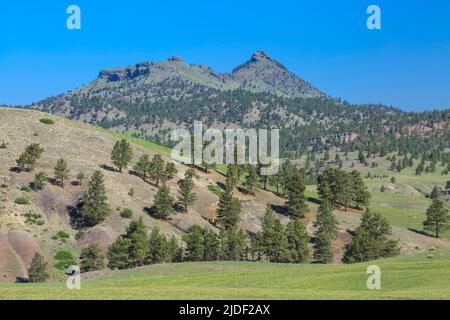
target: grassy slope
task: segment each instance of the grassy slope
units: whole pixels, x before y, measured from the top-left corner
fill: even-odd
[[[158,265],[132,270],[111,272],[97,279],[83,280],[81,290],[67,290],[64,283],[40,284],[12,284],[0,286],[0,299],[431,299],[450,299],[450,250],[437,250],[432,252],[393,258],[364,264],[323,266],[319,265],[270,264],[264,263],[236,262],[190,263]],[[374,263],[382,270],[382,290],[368,290],[366,286],[367,277],[366,268]]]

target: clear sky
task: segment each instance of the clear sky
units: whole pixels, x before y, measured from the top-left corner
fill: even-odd
[[[450,107],[450,1],[446,0],[340,0],[279,0],[275,1],[257,0],[130,0],[124,1],[86,0],[1,1],[0,10],[0,104],[24,104],[73,89],[94,79],[100,69],[134,64],[140,61],[159,61],[173,55],[180,55],[189,63],[208,65],[219,71],[228,71],[249,58],[254,51],[263,50],[294,72],[326,93],[354,103],[381,103],[398,106],[405,110],[420,110]],[[371,4],[380,5],[382,12],[382,30],[371,31],[366,28],[366,9]],[[66,26],[66,8],[71,4],[79,5],[82,15],[82,30],[68,30]]]

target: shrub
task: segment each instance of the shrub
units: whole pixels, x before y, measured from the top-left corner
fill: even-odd
[[[85,231],[81,230],[80,230],[76,233],[75,238],[75,240],[79,240],[83,238],[86,234]]]
[[[53,240],[60,240],[60,241],[64,242],[71,237],[70,236],[70,235],[66,232],[62,230],[59,230],[57,234],[52,237]]]
[[[31,191],[29,187],[25,186],[23,186],[23,188],[22,186],[20,190],[24,192],[30,192]]]
[[[36,224],[40,226],[45,224],[43,223],[45,223],[42,217],[42,215],[32,212],[34,211],[30,211],[23,215],[26,219],[26,221],[25,222],[29,224]]]
[[[55,264],[56,268],[60,270],[64,270],[68,268],[69,266],[78,264],[74,256],[71,252],[67,251],[58,251],[54,257],[54,259],[59,261]]]
[[[51,125],[49,124],[54,124],[54,120],[47,118],[44,118],[40,119],[40,121],[41,123]]]
[[[19,205],[28,205],[29,203],[29,199],[26,197],[22,196],[20,197],[19,197],[15,199],[15,203]]]
[[[133,211],[131,209],[127,208],[125,208],[121,213],[121,217],[124,218],[128,219],[132,218],[133,214]]]

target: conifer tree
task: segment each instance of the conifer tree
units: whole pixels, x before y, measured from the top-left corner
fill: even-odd
[[[47,175],[43,172],[38,172],[35,176],[35,177],[32,183],[31,184],[31,188],[35,191],[39,191],[43,190],[48,179]]]
[[[142,217],[139,218],[141,219],[132,221],[127,228],[125,237],[130,240],[129,256],[128,260],[131,267],[136,267],[144,265],[146,261],[148,252],[148,236],[147,229],[143,221]]]
[[[113,244],[109,247],[107,255],[108,259],[108,267],[111,269],[126,269],[131,267],[129,256],[129,252],[131,247],[131,240],[123,236],[119,236]]]
[[[305,189],[305,185],[301,176],[298,170],[294,170],[287,190],[287,194],[288,200],[286,203],[286,208],[288,212],[292,217],[301,218],[305,215],[304,214],[308,208],[306,202],[305,193],[304,195]]]
[[[309,246],[308,248],[309,238],[305,226],[300,219],[295,219],[288,223],[286,230],[287,242],[287,248],[289,252],[289,261],[296,263],[303,263],[308,261],[310,253]]]
[[[332,253],[332,241],[335,240],[337,233],[337,226],[338,224],[333,214],[331,200],[331,192],[326,182],[322,187],[322,191],[321,204],[318,210],[317,217],[314,223],[316,230],[314,248],[314,259],[318,262],[323,263],[327,263],[331,262],[333,258]]]
[[[80,269],[82,273],[104,269],[104,257],[101,253],[99,249],[97,244],[93,244],[89,246],[82,249],[80,256]]]
[[[159,188],[159,183],[162,182],[164,183],[166,181],[165,162],[160,154],[156,154],[153,158],[150,164],[149,176],[151,180],[155,181],[155,185]]]
[[[194,182],[190,175],[185,174],[185,175],[184,179],[179,180],[178,183],[180,190],[180,195],[178,199],[179,204],[183,207],[185,212],[189,211],[188,210],[188,206],[192,205],[196,200],[197,199],[197,195],[196,193],[192,191],[194,187]]]
[[[144,181],[146,181],[147,177],[151,170],[151,162],[148,154],[145,154],[141,156],[132,169],[141,176]]]
[[[250,194],[253,194],[253,189],[257,183],[258,181],[258,177],[257,172],[255,167],[250,165],[248,168],[247,173],[247,175],[245,179],[244,185],[247,189]]]
[[[147,263],[152,264],[156,264],[165,262],[169,262],[170,256],[168,259],[168,245],[166,237],[160,233],[158,228],[154,228],[151,233],[149,239],[149,249],[147,259]]]
[[[25,149],[25,150],[16,161],[17,164],[20,170],[28,170],[33,169],[33,168],[37,161],[42,155],[44,153],[44,149],[38,144],[34,143],[30,145],[28,145]]]
[[[38,252],[36,252],[31,262],[30,266],[28,270],[28,276],[30,281],[36,283],[41,282],[45,282],[49,277],[48,269],[48,265],[43,256]]]
[[[237,199],[233,197],[233,192],[232,194],[233,187],[231,182],[227,178],[227,183],[224,191],[221,195],[219,201],[217,212],[217,222],[219,226],[224,229],[234,229],[240,221],[240,213],[242,206],[241,202]]]
[[[132,158],[133,154],[132,153],[132,149],[130,143],[124,139],[121,140],[116,142],[114,146],[113,147],[111,154],[111,159],[114,164],[118,167],[120,172],[122,172],[122,169],[127,166],[130,162]]]
[[[170,193],[169,189],[166,185],[162,185],[158,190],[152,208],[151,207],[152,216],[159,219],[167,219],[170,215],[174,213],[174,208],[173,210],[174,203],[174,199]]]
[[[64,180],[69,178],[69,171],[68,164],[67,160],[61,158],[61,159],[58,160],[54,170],[55,179],[58,180],[61,187],[64,188]]]
[[[265,256],[269,262],[286,262],[288,258],[286,231],[280,220],[276,218],[272,210],[268,206],[263,220],[261,230],[261,237],[260,235],[262,249]]]
[[[349,263],[363,262],[393,256],[399,254],[398,242],[394,240],[390,240],[386,237],[391,234],[391,229],[387,220],[378,213],[374,213],[368,210],[363,216],[361,224],[355,231],[351,242],[347,247],[344,257],[344,262]]]
[[[95,171],[88,185],[88,187],[84,194],[82,207],[80,211],[80,214],[84,221],[88,226],[94,226],[103,220],[109,213],[110,209],[107,203],[106,189],[105,187],[103,174],[99,171]]]
[[[430,206],[427,210],[426,214],[427,218],[423,224],[425,230],[434,232],[434,237],[439,238],[440,233],[450,229],[450,219],[449,210],[445,208],[444,203],[439,199],[434,199]]]
[[[185,260],[190,261],[201,261],[204,256],[204,245],[203,232],[202,228],[198,225],[192,225],[188,230],[182,237],[186,244],[185,253]]]

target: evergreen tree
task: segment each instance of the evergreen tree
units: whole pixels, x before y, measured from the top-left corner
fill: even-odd
[[[183,179],[179,180],[178,183],[180,190],[180,195],[178,199],[179,204],[183,207],[185,212],[189,211],[188,210],[188,206],[192,205],[197,199],[197,195],[196,193],[192,191],[194,187],[194,182],[192,177],[187,171]]]
[[[143,221],[142,217],[139,218],[141,219],[132,221],[127,228],[125,238],[130,240],[129,252],[128,250],[129,255],[128,262],[131,267],[136,267],[144,265],[147,259],[148,249],[148,238],[147,229]]]
[[[269,262],[286,262],[288,258],[286,231],[280,220],[276,218],[272,210],[268,206],[262,223],[260,241],[261,239],[261,247],[263,252],[265,256]]]
[[[105,265],[104,264],[104,257],[101,253],[96,243],[82,249],[80,256],[80,269],[82,273],[104,269]]]
[[[162,185],[158,190],[153,205],[151,209],[152,216],[159,219],[167,219],[170,215],[174,213],[174,208],[173,210],[174,202],[174,198],[171,196],[169,188],[166,185]]]
[[[16,162],[20,170],[28,170],[33,169],[33,168],[37,161],[42,155],[44,153],[44,149],[38,144],[34,143],[32,144],[27,146],[25,150],[20,156],[18,160],[16,160]]]
[[[233,164],[227,166],[227,177],[226,184],[232,188],[233,189],[237,186],[238,182],[238,169],[237,165]]]
[[[151,162],[148,154],[143,154],[136,163],[133,168],[133,170],[141,176],[144,181],[146,181],[147,177],[151,170]]]
[[[270,176],[262,174],[263,170],[263,168],[269,167],[270,165],[271,164],[266,164],[258,163],[257,166],[257,174],[259,178],[259,181],[261,181],[263,185],[263,189],[266,190],[267,190],[267,185],[269,177]]]
[[[116,142],[114,146],[113,147],[111,154],[111,159],[114,164],[118,167],[120,172],[122,172],[122,169],[127,166],[130,162],[133,156],[132,151],[131,144],[124,139],[121,140]]]
[[[185,250],[185,260],[190,261],[201,261],[204,256],[204,245],[203,232],[202,228],[198,225],[192,225],[182,237],[183,241],[185,241],[186,245]]]
[[[203,261],[215,261],[219,259],[220,257],[220,240],[218,235],[212,230],[206,228],[204,229],[203,230],[203,244],[204,252]]]
[[[165,180],[170,180],[174,178],[178,173],[178,171],[174,163],[172,162],[168,162],[165,169]]]
[[[174,235],[172,235],[170,239],[167,241],[166,260],[168,262],[173,262],[171,263],[177,262],[181,262],[183,258],[183,256],[182,249]]]
[[[54,170],[55,179],[58,180],[61,187],[64,188],[64,180],[69,178],[69,171],[68,164],[67,160],[61,158],[61,159],[58,160]]]
[[[160,233],[158,228],[154,228],[151,233],[149,239],[149,248],[147,260],[147,263],[152,264],[157,264],[165,262],[170,262],[172,258],[168,253],[168,243],[166,237]]]
[[[337,231],[338,223],[333,214],[331,199],[329,189],[326,184],[323,187],[324,191],[321,200],[321,204],[319,207],[317,217],[314,223],[316,230],[314,248],[314,258],[317,262],[324,263],[329,263],[333,260],[332,249],[332,241],[337,237]]]
[[[221,245],[220,254],[222,260],[235,261],[241,260],[246,250],[245,239],[245,233],[241,230],[237,231],[236,229],[229,229],[227,230],[222,230],[220,234],[220,241]]]
[[[289,187],[293,173],[294,169],[295,170],[290,161],[285,161],[281,166],[280,174],[281,176],[281,189],[283,190],[282,194],[285,195]]]
[[[258,181],[258,177],[256,169],[254,166],[248,165],[247,175],[245,179],[244,185],[247,189],[250,194],[253,194],[253,189],[257,183]]]
[[[432,190],[432,191],[430,195],[430,199],[437,199],[439,198],[441,193],[439,187],[435,185]]]
[[[88,187],[84,194],[82,207],[80,211],[80,214],[84,221],[88,226],[94,226],[103,220],[109,213],[110,209],[107,203],[106,189],[105,187],[103,174],[99,171],[95,171],[88,185]]]
[[[153,158],[150,164],[149,177],[154,181],[156,186],[159,187],[159,183],[161,182],[165,183],[166,179],[165,163],[161,155],[157,154],[153,157]]]
[[[129,252],[131,247],[131,240],[123,236],[119,236],[113,244],[109,247],[107,255],[108,259],[108,267],[112,269],[126,269],[131,267],[129,256]]]
[[[308,208],[306,202],[305,193],[304,195],[305,189],[305,185],[301,176],[298,170],[294,170],[292,175],[291,180],[287,189],[287,194],[288,200],[286,203],[286,208],[288,212],[292,217],[301,218],[305,215],[304,214]]]
[[[436,238],[439,238],[440,233],[450,229],[450,219],[449,210],[445,208],[444,203],[438,199],[434,199],[430,206],[427,210],[426,214],[427,218],[423,224],[425,230],[433,232]]]
[[[38,172],[35,176],[34,180],[33,181],[30,186],[35,191],[39,191],[43,190],[48,179],[47,175],[43,172]]]
[[[295,219],[288,223],[286,230],[287,243],[287,247],[289,252],[289,260],[295,263],[303,263],[308,261],[310,253],[309,246],[308,248],[309,238],[305,226],[299,219]]]
[[[387,239],[387,235],[391,235],[391,229],[387,220],[378,213],[373,213],[368,210],[363,216],[361,225],[355,230],[351,243],[348,246],[344,256],[344,262],[351,263],[361,262],[379,259],[393,256],[399,253],[398,245],[397,241]]]
[[[355,170],[350,173],[351,183],[353,190],[354,191],[350,191],[352,195],[352,200],[355,204],[357,209],[358,209],[362,206],[367,206],[369,202],[370,197],[370,193],[369,193],[365,184],[359,172]]]
[[[43,282],[45,282],[49,277],[48,269],[48,265],[43,256],[38,252],[36,252],[31,262],[30,266],[28,270],[28,276],[30,281],[34,283]]]
[[[226,230],[236,228],[240,220],[240,213],[242,206],[241,202],[237,199],[233,197],[233,192],[232,194],[233,187],[230,181],[227,178],[227,183],[224,191],[219,198],[219,202],[217,212],[217,222],[219,226]]]

